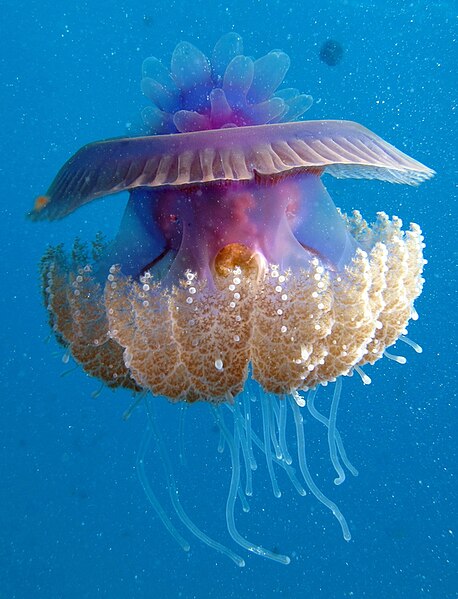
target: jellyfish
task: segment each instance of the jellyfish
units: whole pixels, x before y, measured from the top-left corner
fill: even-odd
[[[371,380],[363,369],[385,356],[403,363],[403,358],[387,351],[398,339],[421,351],[406,335],[408,320],[417,318],[413,303],[422,291],[423,237],[418,224],[403,230],[401,219],[379,212],[371,225],[356,211],[347,216],[336,208],[322,181],[323,175],[379,180],[414,186],[433,176],[432,170],[406,155],[358,123],[344,121],[300,119],[312,104],[312,97],[294,88],[280,88],[291,61],[278,49],[256,60],[244,54],[242,38],[234,32],[219,39],[210,58],[186,41],[176,45],[169,68],[152,56],[143,63],[141,87],[149,103],[142,111],[142,125],[128,136],[85,145],[62,167],[45,195],[39,196],[29,217],[35,221],[61,219],[93,200],[126,191],[130,196],[117,234],[108,242],[99,234],[90,247],[77,240],[69,253],[62,245],[48,248],[41,262],[42,292],[51,327],[58,341],[85,371],[108,387],[129,389],[147,409],[149,425],[138,455],[137,473],[150,501],[163,524],[185,551],[190,546],[176,526],[180,526],[242,567],[245,559],[197,527],[179,500],[170,457],[152,412],[157,398],[184,404],[207,402],[230,454],[231,472],[226,508],[227,530],[234,543],[249,552],[286,564],[291,558],[247,539],[238,529],[235,515],[254,491],[254,473],[260,455],[265,463],[275,497],[282,495],[277,477],[280,471],[300,496],[311,493],[336,519],[346,540],[351,539],[348,524],[338,506],[321,491],[307,462],[304,419],[314,418],[323,424],[338,485],[348,472],[357,474],[346,453],[336,422],[343,378],[357,373],[365,384]],[[176,525],[158,500],[144,467],[145,452],[154,441],[163,457]],[[329,414],[317,410],[315,398],[319,388],[331,388]]]

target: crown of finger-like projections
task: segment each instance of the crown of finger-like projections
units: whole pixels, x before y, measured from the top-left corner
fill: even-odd
[[[282,51],[274,50],[256,60],[244,55],[242,38],[233,32],[223,36],[214,47],[211,59],[190,43],[182,42],[177,45],[173,53],[169,70],[155,57],[146,58],[142,67],[142,92],[152,103],[141,111],[146,135],[185,132],[291,121],[298,119],[313,103],[312,97],[292,88],[279,89],[290,64],[289,56]]]

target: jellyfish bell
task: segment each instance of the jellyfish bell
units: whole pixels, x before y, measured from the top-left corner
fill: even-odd
[[[290,63],[287,55],[276,50],[257,60],[244,56],[241,37],[231,32],[216,44],[211,60],[189,43],[180,43],[173,53],[170,71],[154,57],[144,61],[142,88],[151,104],[143,110],[142,136],[113,139],[86,145],[63,166],[45,195],[39,198],[29,216],[34,220],[59,220],[96,198],[127,191],[131,194],[117,235],[108,245],[98,236],[91,252],[78,241],[68,256],[61,246],[48,249],[42,261],[43,294],[53,331],[83,369],[112,388],[125,387],[145,398],[146,392],[174,401],[210,403],[231,457],[232,475],[226,510],[227,529],[234,541],[247,550],[286,564],[289,558],[246,540],[238,531],[234,516],[238,497],[243,507],[246,501],[241,485],[240,453],[245,465],[245,493],[250,496],[255,447],[264,457],[275,497],[280,495],[275,469],[283,469],[299,495],[305,495],[303,484],[338,518],[345,539],[351,538],[348,526],[338,507],[320,491],[306,463],[303,424],[305,410],[327,428],[330,456],[340,484],[345,478],[344,468],[355,474],[335,424],[342,377],[358,372],[365,383],[370,379],[360,368],[387,355],[385,350],[403,336],[422,286],[423,238],[417,224],[404,231],[400,220],[381,213],[370,227],[356,211],[350,218],[339,212],[322,183],[322,176],[365,178],[415,185],[431,177],[433,172],[360,125],[347,121],[296,121],[311,106],[311,97],[293,89],[278,89]],[[196,527],[177,500],[172,473],[166,472],[171,502],[181,522],[198,538],[243,566],[243,559]],[[142,463],[149,438],[141,447],[138,473],[149,498],[165,526],[183,547],[188,546],[162,509],[145,477]],[[335,383],[329,418],[316,411],[314,400],[318,387]],[[262,425],[259,434],[252,423],[250,398],[256,397]],[[164,452],[149,406],[150,434]],[[292,465],[291,447],[295,447],[301,483]],[[234,427],[229,431],[223,411],[230,414]]]

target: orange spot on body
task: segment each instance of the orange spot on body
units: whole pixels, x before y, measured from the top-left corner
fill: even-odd
[[[34,206],[34,211],[38,212],[45,208],[48,204],[50,202],[50,198],[47,196],[38,196],[35,201]]]
[[[233,273],[238,266],[245,275],[256,277],[262,268],[258,253],[243,244],[237,243],[233,243],[225,246],[219,251],[215,258],[214,265],[214,269],[217,276],[222,277],[226,277]]]

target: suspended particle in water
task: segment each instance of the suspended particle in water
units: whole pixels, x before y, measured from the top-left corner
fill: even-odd
[[[344,50],[343,46],[338,41],[331,39],[327,39],[322,45],[319,52],[319,56],[320,60],[330,66],[335,66],[339,64],[343,58]]]

